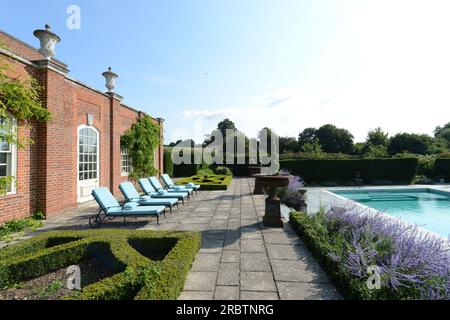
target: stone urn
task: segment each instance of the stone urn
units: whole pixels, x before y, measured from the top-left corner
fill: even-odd
[[[282,228],[283,226],[283,222],[281,218],[280,199],[276,195],[276,189],[278,188],[287,187],[289,184],[289,176],[269,176],[259,175],[257,178],[262,187],[267,190],[268,196],[265,201],[265,215],[263,219],[263,223],[265,227]]]
[[[266,176],[259,173],[258,174],[254,174],[251,176],[255,178],[255,185],[254,189],[253,194],[258,195],[263,195],[264,193],[264,188],[261,182],[262,180],[259,178]]]

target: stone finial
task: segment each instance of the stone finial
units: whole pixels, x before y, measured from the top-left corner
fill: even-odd
[[[56,44],[60,42],[61,38],[57,35],[49,30],[51,30],[51,28],[50,27],[47,23],[45,26],[45,30],[41,29],[36,30],[32,33],[40,40],[40,47],[39,52],[43,55],[45,59],[50,60],[54,57],[55,53],[55,48]]]
[[[115,87],[115,82],[118,77],[119,76],[115,73],[111,71],[111,66],[110,68],[109,66],[108,71],[102,73],[103,76],[105,77],[106,83],[105,85],[108,90],[108,92],[113,92],[113,91]]]

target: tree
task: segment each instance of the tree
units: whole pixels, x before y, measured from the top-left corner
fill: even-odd
[[[227,145],[231,146],[233,143],[235,148],[233,152],[237,156],[237,141],[241,141],[244,140],[245,144],[245,151],[248,151],[249,144],[249,140],[244,133],[238,130],[235,125],[232,121],[227,118],[217,124],[217,129],[213,130],[211,134],[205,135],[206,137],[202,145],[204,148],[208,146],[215,141],[215,135],[220,134],[223,138],[223,152],[225,153],[227,149]],[[232,131],[232,135],[227,135],[227,129]]]
[[[368,147],[366,151],[364,153],[364,157],[369,158],[384,158],[388,157],[388,150],[387,146],[383,145],[373,145],[370,143],[365,145],[369,146]]]
[[[316,138],[316,134],[317,130],[314,128],[306,128],[299,134],[298,139],[298,147],[301,149],[305,144],[313,142]]]
[[[174,147],[180,143],[182,142],[182,140],[177,140],[176,142],[172,142],[167,146],[171,147]]]
[[[324,155],[324,153],[318,140],[317,139],[310,142],[308,142],[303,145],[301,149],[302,151],[302,152],[306,153],[319,157]]]
[[[388,152],[387,148],[389,141],[388,134],[382,131],[383,130],[379,127],[374,130],[369,131],[365,142],[362,151],[362,156],[370,158],[383,158],[388,156]]]
[[[323,151],[330,153],[341,153],[348,154],[352,153],[353,149],[353,135],[348,131],[344,129],[337,128],[335,125],[327,124],[317,129],[315,135],[319,142],[322,147]]]
[[[443,127],[438,126],[438,128],[437,126],[434,132],[435,137],[439,137],[442,133],[444,131],[448,129],[450,129],[450,122],[446,123]]]
[[[391,138],[389,144],[388,149],[389,155],[394,155],[405,152],[410,153],[423,155],[427,153],[432,142],[432,138],[430,136],[422,134],[422,135],[406,133],[399,133]]]
[[[374,130],[369,131],[366,141],[367,144],[369,144],[373,146],[387,146],[389,142],[388,134],[382,131],[383,130],[379,127]]]
[[[234,122],[233,122],[227,118],[222,121],[218,123],[217,129],[220,130],[225,140],[226,134],[226,130],[229,129],[236,130],[236,126],[235,126]]]
[[[280,137],[279,140],[279,144],[280,152],[281,154],[291,152],[298,152],[299,150],[299,146],[298,141],[296,138],[292,137]]]

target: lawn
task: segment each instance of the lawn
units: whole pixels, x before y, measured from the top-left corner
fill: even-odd
[[[187,232],[132,230],[106,230],[70,231],[55,231],[44,233],[18,244],[0,250],[0,299],[36,299],[40,300],[51,299],[104,300],[172,300],[177,298],[183,289],[185,280],[201,243],[200,234]],[[68,290],[66,284],[68,277],[66,271],[69,266],[77,266],[81,271],[81,290]]]
[[[183,185],[191,182],[201,186],[200,190],[227,190],[232,180],[232,176],[226,175],[209,175],[203,176],[198,175],[187,178],[183,178],[177,181],[176,184]]]

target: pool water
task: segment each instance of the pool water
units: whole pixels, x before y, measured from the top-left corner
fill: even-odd
[[[347,190],[331,191],[334,193],[385,213],[399,218],[422,227],[446,237],[450,237],[450,193],[427,189],[416,189],[394,190]]]

